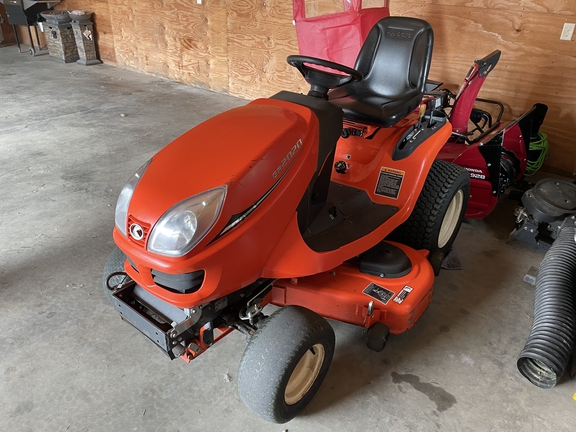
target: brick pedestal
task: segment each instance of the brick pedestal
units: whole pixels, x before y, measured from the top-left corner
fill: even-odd
[[[79,58],[76,62],[85,65],[101,64],[101,61],[97,59],[94,39],[93,24],[91,21],[80,21],[72,20],[72,26],[76,43],[78,50]]]
[[[50,56],[55,59],[67,63],[74,62],[79,59],[79,55],[76,44],[74,32],[71,23],[57,24],[46,21],[44,24],[44,31]]]

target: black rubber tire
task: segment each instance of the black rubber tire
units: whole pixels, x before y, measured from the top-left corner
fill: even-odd
[[[470,190],[470,178],[467,170],[459,166],[445,161],[438,160],[433,162],[418,200],[409,218],[391,233],[389,239],[402,243],[417,250],[422,249],[430,251],[431,262],[435,260],[441,262],[451,247],[458,233],[467,206]],[[454,226],[448,239],[447,232],[442,233],[444,237],[440,245],[439,240],[443,223],[451,203],[458,195],[460,207],[454,217]]]
[[[284,423],[292,419],[308,405],[321,385],[327,373],[332,360],[335,344],[334,330],[325,319],[314,312],[299,306],[288,306],[278,310],[268,318],[251,339],[240,362],[238,376],[238,389],[241,399],[251,410],[262,418],[273,423]],[[288,383],[296,367],[305,354],[319,357],[323,350],[323,356],[315,361],[318,368],[317,375],[311,374],[309,379],[313,379],[311,386],[302,388],[302,395],[297,395],[297,400],[288,405],[285,394]]]
[[[111,302],[112,291],[108,288],[107,283],[108,279],[111,274],[118,272],[124,272],[124,263],[127,257],[118,247],[115,247],[104,266],[102,282],[103,282],[103,288],[107,297]],[[124,282],[127,278],[127,276],[113,276],[109,282],[111,286],[114,286]]]
[[[375,322],[367,331],[366,338],[366,344],[369,349],[376,352],[381,352],[385,347],[390,331],[389,327],[379,322]]]

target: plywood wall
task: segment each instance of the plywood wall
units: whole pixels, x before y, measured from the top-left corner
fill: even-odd
[[[500,61],[486,81],[479,96],[502,101],[506,108],[506,117],[511,118],[519,115],[537,102],[546,103],[549,108],[542,130],[548,134],[550,145],[550,155],[545,165],[547,170],[570,176],[576,169],[576,99],[576,41],[560,41],[560,33],[565,22],[576,22],[576,2],[572,0],[435,0],[405,1],[391,3],[391,9],[394,14],[419,17],[430,22],[435,30],[435,44],[433,61],[430,76],[456,89],[474,59],[481,58],[495,49],[503,51]]]
[[[161,75],[171,79],[224,92],[228,91],[228,74],[227,15],[226,1],[220,0],[211,0],[202,5],[185,0],[176,0],[168,2],[154,1],[148,2],[144,8],[138,3],[128,0],[114,0],[110,0],[110,7],[114,12],[112,19],[117,62],[119,66],[144,70],[150,73]]]
[[[56,8],[93,10],[100,58],[107,63],[246,98],[266,97],[282,89],[305,92],[306,86],[298,73],[285,63],[286,56],[298,50],[290,0],[203,0],[201,5],[195,0],[150,0],[144,3],[125,0],[65,0]],[[571,175],[576,169],[576,78],[576,41],[559,41],[563,22],[576,22],[576,0],[390,0],[391,14],[423,18],[431,23],[435,31],[435,44],[431,76],[453,89],[457,88],[473,61],[497,49],[502,51],[501,60],[486,82],[480,96],[502,101],[506,107],[506,118],[514,118],[537,102],[546,103],[550,109],[542,129],[549,135],[551,150],[546,166],[548,170]],[[342,0],[309,0],[308,14],[320,14],[342,10]],[[385,0],[364,0],[365,7],[381,6]]]

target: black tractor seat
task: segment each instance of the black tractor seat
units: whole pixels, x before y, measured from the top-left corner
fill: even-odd
[[[430,66],[433,46],[433,30],[427,22],[416,18],[400,17],[386,17],[376,23],[368,35],[357,57],[355,67],[364,77],[362,81],[355,81],[330,91],[328,95],[329,101],[343,109],[344,118],[352,121],[386,127],[393,126],[417,107],[422,99]]]

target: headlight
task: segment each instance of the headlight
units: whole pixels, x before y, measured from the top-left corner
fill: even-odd
[[[222,186],[187,199],[177,204],[165,213],[154,227],[150,235],[148,243],[148,250],[159,254],[176,257],[183,256],[201,241],[217,220],[226,194],[226,187]]]
[[[129,203],[136,187],[150,163],[152,159],[150,159],[140,168],[137,171],[128,181],[122,190],[117,201],[115,215],[115,223],[119,230],[126,236],[127,219]]]

